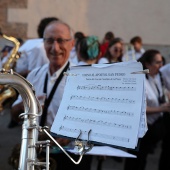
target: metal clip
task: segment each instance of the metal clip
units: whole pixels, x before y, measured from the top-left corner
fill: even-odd
[[[84,154],[92,149],[93,145],[94,144],[91,144],[89,140],[90,136],[91,128],[88,133],[88,140],[86,141],[80,141],[79,139],[82,133],[80,129],[80,132],[78,136],[75,141],[75,147],[78,151],[80,154]]]

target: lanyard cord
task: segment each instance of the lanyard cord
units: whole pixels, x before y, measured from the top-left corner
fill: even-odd
[[[69,61],[68,63],[63,70],[56,81],[50,93],[48,98],[45,99],[45,101],[42,115],[41,117],[40,126],[44,126],[45,124],[45,123],[47,116],[47,111],[53,97],[58,86],[62,79],[64,75],[64,72],[66,72],[69,66]],[[47,93],[47,86],[48,78],[48,74],[47,72],[44,83],[44,87],[43,92],[46,93]]]

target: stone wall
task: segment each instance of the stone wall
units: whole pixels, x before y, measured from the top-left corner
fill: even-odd
[[[23,8],[27,8],[27,0],[0,0],[0,27],[3,33],[8,35],[9,36],[20,37],[24,39],[28,38],[27,37],[27,24],[23,23],[12,22],[8,22],[7,17],[8,19],[8,8],[13,8],[18,9]]]

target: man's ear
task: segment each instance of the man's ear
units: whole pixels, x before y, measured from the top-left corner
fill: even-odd
[[[149,68],[151,64],[147,62],[145,64],[146,69],[147,68]]]
[[[74,39],[70,41],[73,41],[71,42],[72,44],[72,48],[73,48],[75,44],[75,40]]]

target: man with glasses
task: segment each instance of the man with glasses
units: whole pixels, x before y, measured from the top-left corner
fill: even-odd
[[[58,110],[62,97],[64,89],[65,83],[65,78],[66,78],[63,74],[71,65],[68,60],[69,58],[70,52],[74,45],[73,35],[70,27],[65,23],[61,21],[54,21],[49,23],[45,29],[44,34],[44,45],[48,59],[49,59],[49,64],[45,64],[45,65],[30,72],[27,78],[35,88],[36,96],[40,99],[45,93],[46,97],[44,105],[43,113],[40,119],[40,126],[47,126],[51,127]],[[82,169],[82,168],[73,164],[65,154],[62,153],[55,155],[57,162],[57,170],[76,169]],[[18,121],[18,115],[24,111],[22,101],[20,96],[12,108],[12,118]],[[58,142],[62,145],[66,145],[71,141],[61,138],[57,138]],[[88,164],[87,162],[84,163]]]
[[[47,100],[50,96],[51,91],[53,90],[53,96],[51,93],[51,100],[47,109],[48,114],[46,116],[47,119],[41,124],[46,125],[51,127],[52,124],[58,109],[62,96],[64,89],[65,82],[65,78],[63,75],[63,71],[68,69],[71,65],[68,61],[69,55],[72,48],[74,44],[74,41],[72,37],[72,32],[70,27],[66,24],[61,21],[52,21],[46,28],[44,32],[44,45],[48,59],[49,59],[49,63],[44,65],[41,67],[37,68],[30,72],[27,78],[27,80],[31,82],[31,83],[34,87],[35,88],[36,96],[40,97],[45,94],[47,96]],[[18,105],[19,103],[22,107],[21,103],[21,98],[20,96],[16,102],[15,102],[13,107],[12,110],[12,115],[14,119],[16,119],[20,113]],[[58,79],[61,80],[56,84],[58,85],[55,85],[55,83]],[[53,88],[54,85],[58,87]]]

